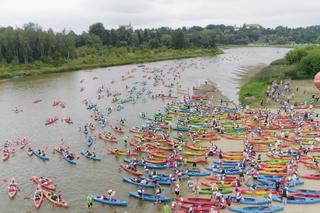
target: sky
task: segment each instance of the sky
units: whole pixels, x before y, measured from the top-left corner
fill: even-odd
[[[235,25],[239,26],[243,24],[260,24],[265,27],[269,27],[273,28],[279,25],[291,27],[302,27],[320,24],[320,0],[215,0],[0,0],[0,26],[15,26],[20,27],[29,22],[37,23],[45,29],[52,28],[57,31],[61,31],[62,29],[73,30],[78,33],[88,30],[89,25],[98,22],[102,22],[107,29],[116,28],[120,25],[125,25],[131,23],[134,28],[149,28],[165,26],[176,28],[184,26],[188,27],[195,26],[205,26],[209,24],[216,24]]]

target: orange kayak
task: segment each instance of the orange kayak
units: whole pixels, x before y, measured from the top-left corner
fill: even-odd
[[[68,205],[66,201],[62,200],[59,201],[58,199],[56,200],[52,199],[52,197],[53,193],[48,191],[43,190],[43,194],[49,201],[58,206],[60,206],[66,208],[68,207]]]

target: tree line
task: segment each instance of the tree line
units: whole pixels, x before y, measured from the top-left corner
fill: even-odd
[[[320,26],[312,26],[304,28],[291,28],[279,26],[273,29],[269,28],[265,28],[259,25],[244,25],[239,27],[220,25],[209,25],[205,27],[194,26],[189,28],[184,27],[177,29],[173,29],[166,27],[147,29],[133,29],[129,26],[123,26],[116,29],[108,29],[101,23],[92,24],[87,31],[80,34],[70,31],[55,32],[51,29],[45,30],[38,25],[33,23],[29,23],[21,27],[0,27],[0,63],[14,63],[27,64],[34,61],[40,60],[46,63],[53,63],[58,60],[64,60],[94,53],[104,48],[115,48],[124,47],[144,49],[169,48],[177,49],[194,48],[216,48],[217,45],[226,45],[230,44],[239,45],[243,45],[251,43],[284,44],[291,44],[320,43]],[[82,49],[82,51],[77,50]]]

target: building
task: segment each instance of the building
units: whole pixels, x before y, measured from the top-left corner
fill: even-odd
[[[122,27],[126,30],[132,30],[133,28],[130,22],[129,25],[120,25],[119,28],[123,28]]]

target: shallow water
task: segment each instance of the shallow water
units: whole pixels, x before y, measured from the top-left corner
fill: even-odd
[[[118,166],[122,160],[108,154],[105,148],[115,146],[99,140],[95,141],[93,147],[98,155],[103,158],[101,162],[93,162],[81,157],[76,165],[71,165],[52,152],[53,147],[59,145],[62,137],[65,144],[69,145],[71,151],[78,153],[83,149],[87,149],[84,135],[77,128],[90,121],[90,113],[81,102],[85,98],[92,99],[102,110],[111,105],[111,98],[100,100],[95,99],[97,88],[104,83],[113,91],[125,92],[125,84],[132,86],[134,82],[145,81],[143,70],[135,65],[127,65],[117,67],[29,77],[10,80],[0,84],[0,137],[1,145],[7,140],[11,140],[20,137],[27,137],[31,142],[33,148],[47,149],[50,158],[49,162],[43,162],[34,156],[32,157],[27,156],[26,150],[21,150],[17,146],[15,155],[10,157],[8,161],[0,163],[0,177],[1,181],[0,196],[1,212],[36,212],[32,201],[23,197],[32,195],[36,186],[29,180],[31,176],[52,176],[59,190],[70,205],[68,210],[53,207],[46,201],[41,205],[40,212],[87,212],[85,198],[87,194],[105,193],[108,188],[117,189],[117,198],[129,201],[129,208],[119,208],[105,207],[97,203],[94,204],[94,212],[152,212],[153,204],[143,203],[127,196],[127,192],[137,190],[135,186],[121,182],[121,175],[128,175],[123,172],[119,174]],[[288,49],[280,48],[233,48],[225,50],[225,53],[216,57],[209,57],[158,62],[146,64],[146,68],[164,70],[164,72],[175,70],[180,70],[180,83],[183,89],[191,91],[192,86],[201,83],[205,80],[209,80],[215,83],[222,93],[232,101],[237,102],[239,82],[235,80],[238,74],[243,71],[243,67],[267,64],[276,59],[284,56]],[[143,121],[138,118],[138,112],[144,111],[150,114],[159,110],[164,103],[160,99],[156,101],[146,98],[140,100],[135,104],[125,104],[125,109],[119,112],[112,113],[108,120],[114,122],[122,118],[126,118],[128,127],[142,125]],[[2,179],[9,179],[15,175],[21,189],[14,200],[9,200],[6,191],[7,184]],[[73,126],[60,122],[47,128],[44,124],[46,118],[56,116],[60,117],[70,116],[74,122]],[[154,91],[167,93],[168,88],[161,86],[153,86],[149,80],[145,88]],[[52,107],[53,100],[61,100],[66,104],[66,108]],[[137,71],[129,74],[135,77],[122,82],[121,76],[134,69]],[[12,110],[19,105],[24,111],[16,115]],[[42,102],[36,104],[32,103],[40,98]],[[80,92],[81,85],[85,85],[85,90]],[[81,79],[85,79],[84,84],[79,83]],[[113,80],[117,81],[113,84],[109,83]],[[165,193],[169,193],[169,189],[165,189]],[[124,145],[118,145],[122,150]],[[94,75],[99,79],[93,80]]]

